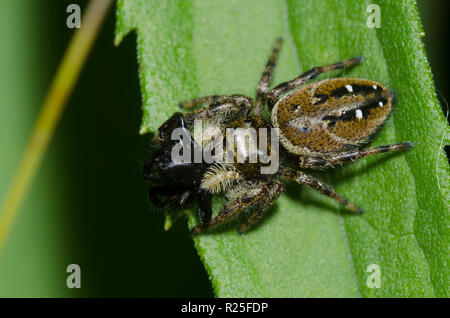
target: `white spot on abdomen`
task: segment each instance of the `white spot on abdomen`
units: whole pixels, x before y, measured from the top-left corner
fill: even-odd
[[[348,91],[349,92],[353,92],[353,89],[351,85],[346,85],[345,87]]]
[[[363,117],[362,111],[359,109],[357,109],[356,112],[356,117],[359,119],[357,120],[361,120]]]
[[[382,101],[379,101],[378,105],[381,107],[385,106],[384,105]]]

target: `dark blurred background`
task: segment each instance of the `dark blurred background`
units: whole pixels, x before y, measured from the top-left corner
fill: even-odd
[[[21,210],[0,266],[0,296],[43,297],[54,296],[95,297],[207,297],[213,294],[206,272],[198,256],[184,222],[178,222],[168,233],[163,230],[164,216],[151,211],[147,199],[147,186],[141,178],[141,163],[147,156],[148,137],[139,136],[141,99],[137,71],[135,34],[129,34],[118,48],[113,45],[115,13],[111,10],[81,75],[46,156]],[[84,9],[88,1],[24,0],[16,1],[0,0],[0,35],[2,42],[0,53],[0,97],[2,101],[0,109],[0,147],[2,154],[0,161],[0,199],[2,200],[25,145],[43,98],[73,32],[65,26],[67,4],[78,3]],[[448,23],[449,2],[445,0],[420,0],[418,5],[426,34],[424,40],[441,100],[449,97],[448,74]],[[66,266],[71,263],[80,264],[82,274],[82,289],[71,289],[66,288]]]
[[[444,0],[418,0],[417,2],[424,29],[426,35],[423,39],[435,82],[436,91],[444,113],[447,117],[449,114],[449,110],[448,101],[450,97],[449,76],[449,31],[450,27],[449,16],[450,1]],[[445,149],[450,165],[450,145],[446,145]],[[450,116],[446,119],[450,124]]]

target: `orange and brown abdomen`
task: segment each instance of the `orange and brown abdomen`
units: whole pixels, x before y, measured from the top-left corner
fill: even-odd
[[[280,141],[286,150],[297,155],[312,155],[343,152],[356,148],[367,140],[387,119],[392,109],[393,93],[381,84],[368,80],[348,78],[336,78],[313,83],[306,85],[282,98],[272,109],[272,125],[279,129]]]

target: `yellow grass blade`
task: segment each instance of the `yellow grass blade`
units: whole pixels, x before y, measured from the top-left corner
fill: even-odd
[[[19,209],[20,205],[45,153],[68,98],[71,93],[93,43],[109,8],[113,1],[111,0],[91,0],[88,5],[81,21],[81,28],[76,31],[70,42],[44,101],[39,115],[31,135],[27,146],[4,201],[1,211],[0,218],[0,261],[9,233],[10,233]]]

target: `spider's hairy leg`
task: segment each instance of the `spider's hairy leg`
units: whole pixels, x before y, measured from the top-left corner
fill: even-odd
[[[323,73],[332,71],[337,69],[341,69],[351,67],[361,63],[362,61],[362,57],[355,57],[343,61],[328,65],[315,67],[305,72],[296,78],[290,81],[284,82],[278,85],[267,93],[269,108],[272,108],[277,101],[280,96],[294,89],[299,86],[304,84],[308,81],[314,79]]]
[[[269,209],[272,204],[276,201],[283,191],[285,187],[283,183],[278,180],[274,180],[267,185],[270,191],[267,197],[264,197],[260,205],[250,216],[247,221],[238,227],[238,234],[242,234],[248,231],[262,219]]]
[[[396,144],[386,145],[365,149],[357,151],[339,154],[335,154],[329,157],[300,157],[299,162],[299,166],[302,168],[324,168],[342,164],[346,162],[353,161],[363,158],[381,153],[400,151],[409,149],[413,147],[413,144],[410,142],[405,142]]]
[[[269,86],[271,82],[272,76],[276,63],[276,62],[283,40],[282,38],[278,38],[276,42],[273,49],[271,56],[270,56],[263,73],[262,73],[260,81],[257,87],[257,91],[255,104],[253,110],[253,114],[259,116],[263,114],[265,106],[266,99],[266,95],[269,90]]]
[[[330,197],[345,207],[349,210],[355,213],[361,214],[364,212],[361,208],[350,202],[339,194],[329,185],[321,181],[315,177],[300,171],[296,171],[292,169],[288,168],[282,168],[280,172],[280,176],[294,181],[300,184],[304,184],[313,189],[320,192],[325,195]]]
[[[209,96],[205,96],[190,100],[184,101],[179,104],[180,108],[186,109],[190,109],[195,107],[202,106],[206,107],[211,104],[216,102],[220,102],[221,100],[226,99],[230,96],[227,95],[207,95]]]
[[[219,123],[224,123],[238,118],[247,115],[251,108],[254,101],[249,97],[243,95],[235,94],[236,95],[220,96],[216,98],[211,98],[205,103],[201,103],[205,105],[205,107],[199,109],[188,113],[184,115],[187,125],[192,125],[195,120],[214,120]]]
[[[153,176],[151,173],[151,169],[153,166],[155,162],[154,157],[156,157],[159,153],[160,152],[155,152],[146,162],[144,165],[143,171],[143,175],[145,179],[150,181],[158,183],[162,182],[162,179],[159,177]]]
[[[242,211],[246,208],[263,199],[270,191],[264,183],[261,183],[258,187],[254,188],[247,192],[241,197],[239,197],[227,203],[223,209],[219,211],[217,215],[206,225],[199,225],[193,228],[191,231],[192,234],[198,234],[206,231],[220,224],[224,223]]]

